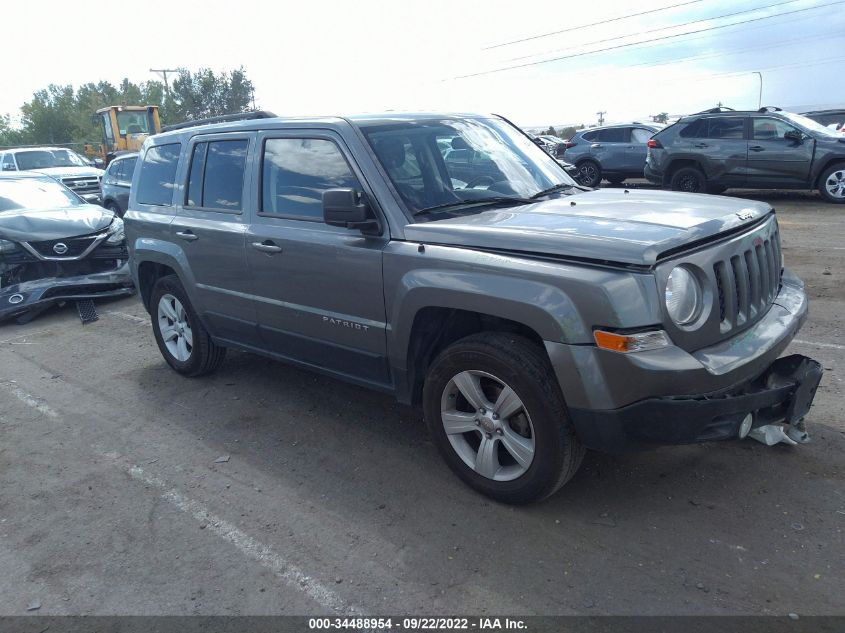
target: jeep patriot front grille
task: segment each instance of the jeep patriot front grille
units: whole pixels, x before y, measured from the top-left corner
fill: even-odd
[[[778,292],[782,273],[781,264],[781,250],[779,234],[776,229],[768,239],[757,238],[752,247],[715,263],[713,267],[715,275],[718,293],[721,327],[722,332],[728,332],[754,320],[768,309]]]

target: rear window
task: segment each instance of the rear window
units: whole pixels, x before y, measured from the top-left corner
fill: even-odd
[[[181,147],[180,143],[169,144],[150,147],[146,152],[141,167],[141,172],[138,183],[137,202],[141,204],[160,206],[172,206],[172,196],[175,185],[175,179]]]

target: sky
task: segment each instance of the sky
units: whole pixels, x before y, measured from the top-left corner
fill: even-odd
[[[5,25],[22,25],[4,29],[4,50],[18,52],[3,63],[0,111],[19,118],[19,107],[39,89],[51,83],[75,85],[104,79],[117,85],[125,76],[135,83],[156,78],[149,68],[210,68],[218,72],[243,66],[255,86],[256,105],[280,115],[324,115],[390,111],[457,111],[501,114],[525,127],[570,124],[595,124],[599,110],[607,122],[642,120],[664,111],[675,116],[722,104],[736,109],[757,107],[762,73],[762,104],[796,108],[845,107],[845,82],[840,81],[845,61],[845,0],[597,0],[579,4],[542,0],[499,1],[451,0],[261,2],[257,0],[186,2],[180,0],[112,3],[78,0],[72,4],[51,2],[39,6],[37,21],[28,3],[11,3],[3,8]]]

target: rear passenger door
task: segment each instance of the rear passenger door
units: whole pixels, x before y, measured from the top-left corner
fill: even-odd
[[[723,116],[702,118],[686,127],[679,135],[683,141],[682,145],[702,164],[707,178],[731,186],[739,186],[745,184],[747,177],[747,165],[748,145],[745,128],[747,116]]]
[[[193,301],[206,326],[215,337],[251,346],[257,342],[256,318],[245,254],[245,236],[248,225],[248,217],[244,210],[251,202],[251,191],[246,185],[251,166],[250,147],[255,141],[255,132],[194,136],[188,144],[183,162],[182,188],[176,216],[171,226],[171,241],[179,245],[184,253],[193,277]]]
[[[785,186],[805,184],[809,178],[810,169],[813,158],[815,141],[805,135],[797,128],[779,119],[772,117],[759,116],[751,118],[751,138],[748,145],[748,185]],[[801,134],[804,140],[787,139],[784,135],[790,132]]]
[[[597,158],[604,172],[626,172],[626,154],[627,146],[630,140],[630,128],[622,127],[599,129],[595,140],[591,145],[591,154]]]
[[[374,386],[386,386],[390,383],[386,354],[385,312],[382,279],[382,252],[388,237],[366,237],[358,231],[324,224],[322,216],[322,192],[328,189],[351,188],[364,193],[374,206],[375,200],[341,138],[330,130],[274,130],[259,137],[259,199],[247,237],[247,256],[254,284],[259,327],[263,344],[275,354],[347,376]]]
[[[626,172],[642,176],[647,155],[647,142],[653,134],[651,130],[635,127],[630,129],[630,141],[627,147],[626,154]]]

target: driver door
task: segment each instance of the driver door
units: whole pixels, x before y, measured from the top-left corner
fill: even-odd
[[[777,118],[761,116],[752,118],[750,139],[748,146],[748,185],[753,186],[785,186],[805,184],[808,180],[814,152],[815,141],[802,133],[795,127]],[[801,134],[803,140],[785,138],[786,134],[791,132]]]

